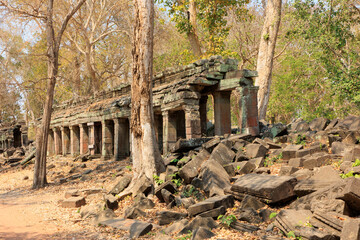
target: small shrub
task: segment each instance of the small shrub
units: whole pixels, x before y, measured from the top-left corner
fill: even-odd
[[[269,215],[269,219],[271,219],[277,216],[277,213],[276,212],[273,212]]]
[[[160,179],[161,178],[157,175],[153,175],[153,178],[155,182],[157,185],[161,185],[164,181]]]
[[[237,221],[237,220],[236,216],[231,214],[232,215],[222,215],[218,216],[218,218],[216,219],[220,220],[220,222],[228,227],[230,227],[231,224]]]
[[[358,159],[356,159],[354,163],[353,162],[352,167],[355,167],[360,166],[360,160]]]

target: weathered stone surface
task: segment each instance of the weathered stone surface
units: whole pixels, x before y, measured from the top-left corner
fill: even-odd
[[[224,215],[226,212],[226,208],[224,206],[220,206],[220,207],[213,209],[204,212],[199,214],[198,216],[203,217],[211,217],[215,219],[220,215]]]
[[[75,189],[76,190],[69,190],[65,192],[65,199],[72,197],[79,197],[81,194],[79,190]]]
[[[206,228],[202,227],[200,227],[196,229],[195,230],[193,233],[192,240],[198,240],[207,239],[211,238],[215,236],[215,234]]]
[[[328,212],[316,211],[318,212],[314,212],[314,213],[310,219],[310,224],[311,224],[316,227],[324,229],[325,231],[330,233],[336,236],[340,237],[344,221],[348,219],[350,219],[346,216],[338,213],[332,212]]]
[[[354,133],[352,132],[351,132],[341,141],[344,143],[350,145],[355,144],[357,143],[357,139]]]
[[[282,153],[283,159],[284,160],[288,160],[292,158],[295,158],[296,156],[296,152],[303,148],[303,146],[301,145],[289,145],[287,146],[286,146]]]
[[[360,223],[358,219],[348,219],[344,222],[343,227],[341,233],[341,240],[351,240],[360,239]]]
[[[325,200],[320,200],[311,202],[310,205],[311,206],[310,208],[313,212],[317,211],[328,212],[334,212],[346,215],[350,215],[350,211],[346,204],[343,200],[337,199],[323,199]]]
[[[136,207],[130,207],[126,209],[124,214],[124,218],[131,219],[135,219],[139,217],[145,217],[146,215],[146,213],[140,209]]]
[[[179,152],[183,152],[191,150],[201,146],[205,143],[211,139],[207,138],[194,138],[192,139],[179,139],[176,143],[170,150],[170,152],[175,153]]]
[[[235,222],[230,225],[230,227],[240,232],[251,232],[249,233],[256,231],[260,229],[256,226],[248,224],[242,223],[241,223],[238,221]]]
[[[235,157],[235,153],[223,143],[221,143],[217,145],[211,154],[211,155],[209,158],[209,160],[214,160],[218,162],[219,164],[224,165],[231,163],[234,159]]]
[[[203,144],[202,147],[208,151],[208,152],[212,152],[215,147],[220,143],[221,139],[221,138],[217,136],[215,137],[211,140]]]
[[[154,202],[150,199],[140,195],[141,196],[137,196],[134,200],[134,204],[133,206],[142,210],[151,209],[155,207],[155,206]]]
[[[170,181],[168,181],[164,183],[159,186],[155,189],[155,194],[158,198],[160,201],[161,202],[165,202],[165,200],[162,194],[162,190],[164,189],[170,192],[170,193],[174,193],[178,190],[176,190],[176,186]]]
[[[72,197],[65,199],[62,203],[62,207],[67,208],[77,208],[82,206],[86,204],[85,198],[83,197]]]
[[[248,160],[248,162],[254,164],[256,168],[263,167],[264,165],[265,160],[264,157],[257,157],[259,158],[255,158]]]
[[[153,226],[151,223],[142,222],[138,221],[137,221],[133,223],[130,228],[130,237],[131,239],[135,239],[146,234],[152,230]]]
[[[188,208],[188,212],[190,216],[195,216],[201,213],[206,212],[213,209],[218,208],[222,206],[226,209],[232,207],[234,204],[234,200],[232,196],[230,195],[224,195],[226,196],[222,196],[212,197],[207,199],[203,201],[193,205]]]
[[[246,146],[246,156],[249,156],[247,157],[252,158],[265,157],[266,153],[267,155],[268,148],[260,144],[249,144],[247,145]]]
[[[168,204],[174,201],[175,200],[175,196],[172,193],[165,189],[162,189],[161,191],[161,195],[165,203]]]
[[[345,149],[346,147],[344,143],[338,142],[333,142],[331,146],[331,152],[334,154],[342,154],[342,153]]]
[[[168,227],[162,230],[165,234],[171,234],[177,232],[178,232],[183,229],[185,228],[185,227],[189,222],[189,220],[185,219],[181,219],[183,220],[177,221],[175,222]]]
[[[310,129],[313,131],[321,131],[325,129],[330,122],[328,119],[324,118],[317,118],[313,120],[312,120],[309,125]]]
[[[296,181],[296,178],[288,176],[282,176],[280,177],[272,175],[266,175],[248,174],[240,177],[231,187],[231,191],[250,195],[255,196],[269,203],[275,203],[285,201],[291,199],[295,195],[293,191],[294,185]]]
[[[117,183],[112,189],[109,193],[109,194],[116,195],[123,191],[129,184],[132,178],[131,175],[125,175],[121,177],[120,178]]]
[[[279,228],[282,232],[287,233],[291,231],[295,231],[297,226],[298,226],[307,222],[308,222],[312,215],[312,212],[308,210],[299,210],[288,209],[284,210],[281,210],[277,215],[275,219],[275,226]]]
[[[187,214],[185,213],[170,211],[159,211],[161,212],[157,212],[156,215],[158,220],[158,224],[161,225],[165,225],[170,224],[170,223],[175,221],[180,220],[187,217]]]
[[[203,185],[203,190],[209,193],[209,196],[220,195],[224,195],[224,189],[229,188],[230,186],[229,176],[222,166],[217,162],[213,160],[206,160],[201,166],[200,175],[199,173],[199,178],[202,179]]]
[[[194,231],[196,229],[200,227],[203,227],[209,229],[217,228],[218,226],[218,225],[211,217],[207,217],[203,218],[204,217],[197,216],[189,223],[179,232],[179,235],[186,234],[190,231]]]
[[[252,172],[256,169],[256,165],[253,163],[249,161],[242,161],[244,162],[240,162],[239,167],[239,169],[236,169],[239,175],[240,174],[247,174]]]
[[[295,234],[303,239],[309,239],[328,240],[336,240],[340,239],[335,235],[319,229],[312,227],[307,227],[301,226],[296,228]]]
[[[307,159],[301,158],[293,158],[289,160],[288,165],[292,167],[298,168],[299,167],[303,167],[303,162]]]
[[[181,168],[179,172],[179,176],[183,179],[185,183],[190,183],[194,177],[195,178],[199,173],[199,171],[198,170],[202,163],[207,160],[210,156],[209,152],[205,150],[203,150],[189,162],[183,167]]]
[[[245,221],[251,223],[258,223],[262,222],[262,220],[257,212],[252,208],[242,208],[238,210],[237,214],[237,219],[241,221]]]
[[[303,157],[311,154],[309,147],[308,149],[301,149],[297,151],[296,150],[295,157],[297,158],[301,158]]]
[[[240,208],[251,208],[256,210],[262,208],[266,206],[265,204],[254,197],[250,195],[245,195],[244,199],[241,202]]]
[[[293,174],[294,173],[299,170],[298,168],[291,166],[282,165],[280,169],[279,176],[289,176]]]
[[[318,153],[314,154],[309,157],[305,158],[305,159],[303,163],[303,167],[309,169],[313,169],[316,167],[320,167],[331,163],[331,158],[332,158],[330,154],[322,153]]]

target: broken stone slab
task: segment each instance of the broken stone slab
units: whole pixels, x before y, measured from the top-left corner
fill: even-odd
[[[211,217],[207,217],[203,218],[204,217],[197,216],[180,231],[178,235],[186,234],[190,231],[194,231],[196,229],[200,227],[203,227],[209,229],[217,228],[218,226],[218,225]]]
[[[246,156],[250,158],[266,157],[264,156],[267,154],[268,150],[264,145],[258,144],[249,144],[245,146],[246,150]]]
[[[109,194],[104,197],[105,203],[107,208],[114,210],[118,209],[119,205],[118,206],[118,201],[116,197],[110,194]]]
[[[182,152],[186,152],[193,149],[200,147],[205,143],[210,140],[212,139],[210,138],[194,138],[190,139],[179,139],[175,144],[170,150],[170,152],[175,153]]]
[[[230,177],[225,170],[219,163],[214,160],[208,160],[204,162],[203,162],[200,168],[200,173],[198,177],[202,180],[203,186],[202,186],[204,191],[209,193],[209,196],[220,195],[224,195],[224,189],[231,187],[230,182]]]
[[[214,149],[212,152],[210,158],[209,156],[209,160],[214,160],[216,161],[223,166],[224,165],[231,163],[234,159],[236,154],[229,148],[224,144],[223,143],[219,143]]]
[[[289,176],[293,174],[294,173],[299,170],[298,168],[291,166],[282,165],[280,169],[279,176]]]
[[[72,197],[79,197],[81,194],[79,190],[75,189],[71,190],[67,190],[69,191],[65,192],[65,199]]]
[[[215,137],[209,141],[203,144],[202,147],[208,151],[208,152],[212,152],[215,147],[220,143],[221,139],[219,136],[217,136]]]
[[[289,166],[297,168],[299,167],[303,167],[303,164],[306,159],[302,158],[293,158],[289,160],[288,163]]]
[[[155,189],[155,194],[160,201],[161,202],[165,202],[165,200],[162,194],[162,190],[164,189],[168,191],[173,194],[174,193],[177,191],[174,183],[170,181],[167,181],[162,184]]]
[[[288,160],[292,158],[296,158],[296,152],[300,150],[301,149],[303,149],[303,146],[301,145],[289,145],[285,147],[282,152],[283,160]]]
[[[256,169],[256,165],[253,163],[249,161],[242,161],[244,162],[240,162],[236,170],[238,174],[247,174],[252,172]]]
[[[309,148],[305,149],[301,149],[297,151],[296,150],[295,157],[297,158],[301,158],[311,154],[311,152]]]
[[[311,217],[309,222],[314,226],[320,228],[324,229],[325,231],[330,233],[336,236],[340,237],[343,226],[344,223],[346,219],[349,219],[349,217],[335,212],[328,212],[316,211],[318,212],[314,212],[313,216]]]
[[[172,224],[164,229],[162,231],[166,234],[172,234],[176,232],[178,232],[184,228],[185,228],[185,227],[189,222],[190,221],[186,219],[182,219],[182,220],[177,221]]]
[[[330,120],[322,117],[320,118],[316,118],[311,121],[309,125],[310,129],[313,131],[323,131],[327,126],[330,122]]]
[[[193,233],[192,240],[198,240],[207,239],[211,238],[215,236],[215,234],[208,229],[203,227],[198,227],[200,228],[195,229]]]
[[[308,222],[312,216],[312,212],[309,210],[299,210],[289,209],[285,209],[283,210],[282,210],[276,215],[275,222],[274,221],[275,226],[279,228],[283,233],[287,233],[291,231],[295,231],[297,226],[300,226]]]
[[[113,218],[115,219],[111,219],[100,222],[99,224],[102,225],[114,228],[121,230],[130,232],[131,239],[132,238],[136,238],[145,234],[151,230],[153,226],[151,223],[142,222],[137,220],[128,219],[120,218]]]
[[[355,217],[359,212],[360,214],[360,179],[354,178],[350,178],[346,183],[345,187],[340,191],[336,197],[337,199],[341,199],[346,202],[347,206],[352,210],[352,213]]]
[[[140,195],[136,197],[135,197],[134,201],[134,205],[133,206],[138,208],[142,210],[151,209],[153,209],[155,206],[154,202],[150,199],[146,197]]]
[[[223,215],[226,213],[226,208],[224,206],[220,206],[220,207],[213,209],[210,210],[199,214],[198,216],[203,217],[211,217],[215,219],[219,218],[218,217],[218,216]]]
[[[332,157],[330,154],[322,153],[318,153],[314,154],[309,157],[305,158],[305,159],[303,163],[303,167],[309,169],[314,169],[315,167],[319,167],[330,164],[331,162]]]
[[[251,142],[256,138],[250,134],[244,133],[242,134],[233,134],[230,136],[229,136],[227,140],[230,141],[235,142],[239,140],[244,140],[250,142]]]
[[[283,202],[289,200],[295,196],[293,189],[296,182],[296,178],[288,176],[263,175],[254,174],[247,174],[238,178],[238,179],[231,187],[231,191],[244,194],[248,194],[256,197],[267,203],[274,203]]]
[[[256,138],[253,142],[253,144],[260,144],[264,146],[265,148],[270,149],[270,147],[268,143],[264,140],[259,138]]]
[[[344,151],[344,159],[343,157],[344,162],[350,161],[348,162],[353,162],[357,159],[360,159],[360,146],[355,146],[349,149]]]
[[[204,161],[208,160],[209,156],[210,158],[210,154],[209,152],[205,150],[201,150],[197,156],[196,156],[190,161],[181,168],[179,172],[179,176],[183,179],[185,184],[191,183],[192,179],[193,179],[198,176],[199,172],[199,168]]]
[[[248,162],[254,164],[256,168],[263,167],[265,162],[265,161],[264,157],[257,157],[259,158],[255,158],[248,160]]]
[[[124,213],[124,218],[129,219],[135,219],[141,217],[145,217],[146,215],[146,213],[140,209],[136,207],[130,207],[126,209]]]
[[[311,202],[310,207],[311,205],[311,211],[315,212],[316,211],[330,212],[334,212],[346,215],[351,215],[350,210],[344,201],[339,199],[325,199],[323,200]]]
[[[302,226],[300,226],[294,231],[295,235],[300,237],[302,239],[316,239],[333,240],[337,240],[339,239],[338,236],[316,228],[307,226],[306,227]]]
[[[178,220],[180,220],[187,217],[187,213],[176,212],[172,211],[159,211],[161,212],[157,212],[156,215],[158,220],[158,224],[161,225],[166,225]]]
[[[62,201],[62,207],[67,208],[77,208],[82,206],[86,204],[85,198],[83,197],[72,197],[68,198]]]
[[[237,214],[239,215],[236,215],[237,219],[241,221],[245,221],[249,223],[254,223],[258,224],[258,223],[262,222],[262,220],[257,212],[257,211],[252,208],[240,208],[242,209],[238,209]]]
[[[232,223],[231,222],[230,227],[240,232],[251,232],[249,233],[256,231],[260,229],[259,227],[253,225],[242,223],[238,222],[240,221],[236,221]]]
[[[241,202],[240,208],[251,208],[255,210],[257,210],[266,206],[263,202],[260,201],[256,198],[250,195],[245,195],[244,199]]]
[[[244,161],[250,160],[249,159],[242,150],[238,150],[238,152],[236,154],[235,158],[235,162],[239,162]]]
[[[341,237],[340,235],[341,240],[349,240],[360,239],[360,223],[358,219],[348,219],[344,221],[343,227],[341,233]]]
[[[162,197],[165,203],[168,204],[174,201],[175,200],[175,196],[169,191],[165,189],[162,189],[161,192]]]
[[[213,209],[218,208],[222,206],[226,209],[234,206],[234,198],[230,195],[226,195],[224,196],[218,196],[209,198],[203,201],[193,205],[188,208],[189,217],[190,216],[195,216],[199,214]]]

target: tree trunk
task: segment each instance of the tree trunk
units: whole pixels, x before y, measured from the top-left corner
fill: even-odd
[[[197,33],[196,14],[196,5],[195,0],[190,0],[189,7],[189,21],[192,27],[191,31],[187,33],[188,38],[193,52],[196,57],[201,57],[202,53],[201,50],[201,46],[198,37]]]
[[[272,78],[273,60],[277,38],[280,23],[281,19],[281,10],[282,0],[268,0],[265,12],[265,19],[264,24],[261,35],[258,55],[257,66],[258,76],[255,83],[256,86],[259,86],[258,99],[258,104],[259,120],[265,119],[269,98],[271,82]]]
[[[164,164],[159,151],[155,135],[152,99],[153,43],[154,13],[154,0],[134,0],[135,16],[134,41],[134,47],[132,52],[133,56],[133,79],[131,89],[131,121],[130,126],[132,150],[133,168],[134,174],[132,182],[129,186],[119,197],[130,194],[136,195],[145,182],[153,183],[153,178],[154,174],[159,174],[164,168]]]
[[[53,102],[54,90],[56,82],[56,78],[58,69],[58,53],[55,46],[55,38],[52,19],[53,9],[53,0],[49,0],[47,8],[47,19],[46,24],[48,56],[48,69],[47,78],[48,76],[47,85],[47,92],[41,126],[37,132],[36,141],[36,156],[34,170],[33,188],[40,188],[44,187],[47,183],[46,174],[46,158],[47,154],[48,134],[50,125],[52,108]]]

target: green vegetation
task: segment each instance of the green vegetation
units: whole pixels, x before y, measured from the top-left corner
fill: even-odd
[[[192,237],[192,232],[190,231],[189,230],[188,234],[185,235],[185,236],[177,238],[177,240],[185,240],[193,238]]]
[[[160,184],[164,183],[164,181],[160,179],[161,178],[157,175],[153,175],[153,178],[155,182],[157,185],[162,185]]]
[[[340,174],[340,176],[343,180],[344,179],[351,177],[360,178],[360,175],[359,174],[355,174],[354,176],[354,171],[351,171],[345,174]]]
[[[271,158],[267,157],[265,158],[264,163],[264,167],[269,167],[271,166],[279,160],[282,159],[283,155],[282,157],[282,153],[278,154],[280,155]]]
[[[269,219],[275,218],[277,215],[277,213],[276,212],[272,212],[269,216]]]
[[[221,221],[220,222],[228,227],[230,227],[231,224],[237,221],[237,219],[235,215],[219,215],[217,219]]]
[[[353,162],[352,167],[355,167],[360,166],[360,160],[358,159],[356,159],[354,163]]]
[[[300,145],[301,145],[305,146],[306,144],[306,136],[300,135],[298,135],[296,139],[295,144]]]

